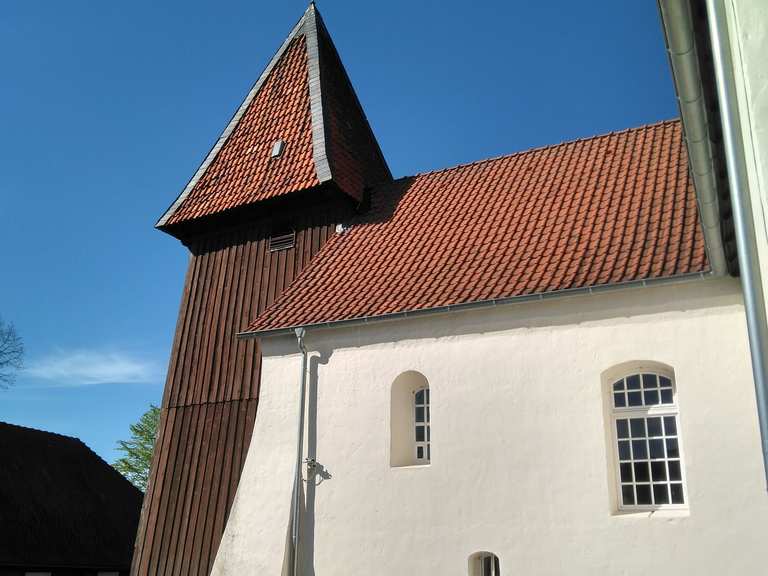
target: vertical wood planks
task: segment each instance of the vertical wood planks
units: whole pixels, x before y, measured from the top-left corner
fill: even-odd
[[[328,222],[330,214],[315,214],[298,223],[294,248],[276,252],[269,252],[269,223],[265,221],[200,238],[191,245],[192,256],[189,263],[166,381],[156,449],[136,543],[131,574],[136,575],[207,575],[211,570],[234,497],[250,442],[257,409],[261,359],[258,341],[237,339],[236,334],[279,297],[282,292],[301,272],[333,232],[335,224]]]

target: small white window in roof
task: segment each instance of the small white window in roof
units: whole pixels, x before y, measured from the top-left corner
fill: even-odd
[[[274,142],[272,147],[271,154],[271,158],[276,158],[280,156],[284,150],[285,144],[284,140],[280,139]]]

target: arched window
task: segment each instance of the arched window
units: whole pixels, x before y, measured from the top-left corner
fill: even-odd
[[[641,510],[682,507],[687,503],[675,384],[673,370],[654,364],[623,371],[609,381],[612,419],[612,428],[615,459],[619,510]]]
[[[408,371],[399,375],[392,384],[391,397],[390,426],[390,465],[395,467],[424,464],[429,464],[431,460],[430,392],[429,383],[423,375],[415,371]]]
[[[469,557],[469,576],[500,576],[500,565],[498,556],[490,552],[477,552]]]

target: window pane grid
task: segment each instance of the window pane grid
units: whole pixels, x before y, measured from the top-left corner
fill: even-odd
[[[613,407],[617,409],[673,405],[674,397],[671,379],[665,376],[654,373],[632,374],[613,383],[612,390]]]
[[[431,458],[431,449],[430,445],[431,441],[430,418],[430,393],[429,388],[424,388],[417,390],[414,394],[414,420],[415,442],[416,457],[417,461],[429,462]]]
[[[618,451],[619,475],[622,505],[627,506],[640,506],[679,505],[684,504],[682,473],[676,415],[664,416],[637,416],[616,418],[615,422]]]
[[[673,383],[671,378],[655,372],[643,372],[629,375],[613,382],[609,391],[614,411],[614,430],[620,507],[640,509],[681,506],[686,504],[683,474],[683,469]]]

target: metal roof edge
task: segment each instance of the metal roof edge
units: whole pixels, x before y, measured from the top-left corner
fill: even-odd
[[[313,2],[311,3],[305,14],[304,32],[307,43],[307,57],[308,79],[312,132],[313,159],[318,180],[321,183],[331,180],[332,176],[326,145],[326,136],[324,118],[320,69],[320,60],[318,34],[318,26],[317,22],[319,15]],[[306,18],[307,14],[312,17]]]
[[[607,284],[565,289],[470,302],[370,316],[292,326],[259,331],[245,331],[235,334],[239,339],[263,338],[284,335],[292,335],[297,328],[303,328],[307,331],[311,330],[347,327],[431,315],[443,314],[458,311],[504,306],[527,302],[547,300],[569,296],[602,293],[628,288],[637,288],[691,282],[696,280],[721,276],[710,271],[705,271]]]

